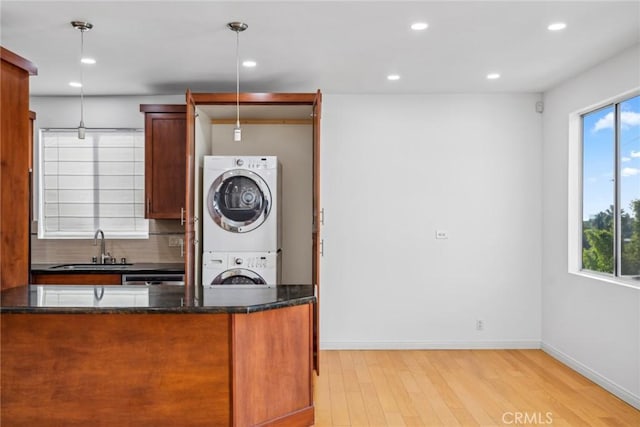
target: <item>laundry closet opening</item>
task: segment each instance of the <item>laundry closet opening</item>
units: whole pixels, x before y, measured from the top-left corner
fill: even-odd
[[[233,133],[236,122],[236,105],[197,105],[195,111],[195,155],[197,164],[195,186],[195,212],[204,219],[208,212],[206,196],[207,190],[203,181],[204,156],[258,156],[263,157],[274,156],[278,159],[281,187],[278,193],[280,214],[281,249],[279,264],[279,284],[313,284],[312,258],[313,246],[312,240],[313,224],[313,162],[314,156],[312,111],[312,105],[246,105],[240,107],[240,120],[242,131],[242,141],[234,142]],[[195,251],[196,283],[205,279],[201,270],[203,249],[203,220],[196,225],[198,246]]]

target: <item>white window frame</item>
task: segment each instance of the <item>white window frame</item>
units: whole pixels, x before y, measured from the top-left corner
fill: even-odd
[[[142,194],[142,216],[134,214],[138,225],[131,229],[123,231],[111,229],[110,230],[100,225],[100,216],[94,217],[95,229],[91,230],[77,231],[56,231],[46,230],[45,223],[45,199],[44,194],[45,190],[45,164],[44,148],[45,142],[42,134],[48,132],[77,133],[77,129],[59,128],[44,128],[39,130],[38,150],[38,239],[93,239],[97,228],[103,229],[104,233],[110,238],[125,239],[148,239],[149,235],[149,227],[148,220],[144,218],[144,129],[107,129],[99,128],[86,129],[87,139],[91,134],[116,132],[137,133],[136,137],[142,139]],[[139,149],[134,144],[133,149]],[[135,205],[135,196],[134,201],[130,203]]]
[[[589,113],[612,104],[616,104],[640,95],[640,88],[636,88],[576,111],[569,115],[568,146],[568,272],[572,274],[622,286],[640,289],[640,280],[634,279],[627,276],[621,276],[582,269],[582,235],[583,217],[582,213],[583,205],[583,141],[582,116]],[[616,235],[614,243],[616,247],[616,255],[618,250],[618,236]],[[616,192],[619,191],[618,184],[616,184]]]

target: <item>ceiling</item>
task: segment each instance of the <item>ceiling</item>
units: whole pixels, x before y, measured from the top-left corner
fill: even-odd
[[[95,27],[85,34],[85,54],[95,58],[98,64],[84,67],[85,95],[128,95],[181,94],[188,88],[195,92],[235,92],[235,33],[226,28],[227,22],[239,20],[248,23],[249,29],[240,35],[240,57],[257,61],[255,69],[241,69],[241,92],[310,92],[376,94],[391,93],[540,92],[640,42],[640,1],[492,1],[349,1],[106,1],[1,1],[1,45],[36,63],[39,75],[31,79],[31,95],[78,95],[79,89],[70,87],[67,82],[79,79],[80,33],[69,24],[73,20],[87,20]],[[546,25],[556,21],[567,22],[566,30],[549,32]],[[411,31],[411,22],[426,21],[430,26],[422,32]],[[501,74],[501,79],[489,80],[485,76],[493,71]],[[397,81],[388,81],[386,75],[394,73],[402,77]]]

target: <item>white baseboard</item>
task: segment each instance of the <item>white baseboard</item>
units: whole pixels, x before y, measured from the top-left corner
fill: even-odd
[[[541,342],[538,340],[519,340],[515,341],[320,341],[320,350],[436,350],[449,349],[453,350],[466,349],[541,349]]]
[[[628,390],[612,381],[575,359],[552,346],[543,342],[541,348],[545,352],[551,356],[584,376],[632,406],[640,410],[640,396],[636,395]]]

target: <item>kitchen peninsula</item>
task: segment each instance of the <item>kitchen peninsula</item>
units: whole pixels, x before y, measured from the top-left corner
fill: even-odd
[[[314,424],[312,369],[312,331],[314,287],[307,285],[286,285],[264,289],[204,289],[201,301],[185,301],[182,286],[80,286],[32,285],[3,290],[1,313],[2,425],[77,425],[230,426],[279,425],[304,426]]]
[[[0,310],[1,328],[0,347],[0,424],[10,426],[64,425],[71,426],[306,426],[314,424],[312,371],[317,358],[318,324],[317,292],[320,254],[319,222],[307,228],[314,247],[311,262],[312,283],[316,285],[284,285],[273,288],[249,289],[203,289],[195,300],[199,280],[196,250],[200,210],[194,209],[196,198],[195,138],[196,108],[203,109],[198,125],[210,128],[212,118],[203,113],[206,108],[239,103],[231,94],[193,94],[187,90],[186,118],[187,170],[185,186],[184,221],[184,286],[154,285],[122,285],[124,273],[140,269],[140,264],[114,266],[66,264],[30,267],[31,154],[33,115],[29,114],[29,75],[37,74],[34,65],[0,46],[2,65],[2,184]],[[313,117],[309,138],[313,154],[313,218],[320,218],[319,193],[319,145],[321,93],[310,94],[240,94],[239,104],[255,106],[303,106]],[[198,139],[198,151],[211,142]]]

